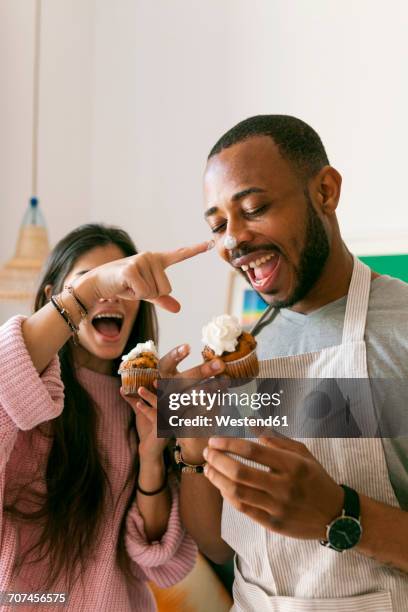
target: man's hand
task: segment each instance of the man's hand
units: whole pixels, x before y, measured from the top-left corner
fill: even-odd
[[[204,388],[203,382],[205,381],[207,390],[211,391],[213,387],[217,390],[220,389],[220,381],[216,379],[208,380],[224,371],[225,365],[223,361],[219,359],[214,359],[210,361],[181,372],[178,371],[177,367],[188,355],[190,351],[189,345],[185,344],[177,347],[165,355],[160,361],[158,366],[161,379],[178,379],[178,391],[190,391],[200,382],[200,388]],[[193,464],[200,464],[204,461],[202,453],[208,442],[208,438],[183,438],[178,441],[181,443],[183,459],[187,462]],[[196,407],[194,408],[184,407],[183,416],[190,410],[198,411]],[[222,385],[226,385],[225,380]]]
[[[233,557],[233,551],[221,537],[222,498],[217,488],[212,485],[201,473],[194,473],[184,472],[181,477],[180,490],[180,511],[183,523],[203,553],[216,563],[223,563]],[[181,345],[171,351],[159,361],[159,371],[161,378],[167,379],[177,378],[179,390],[190,390],[201,381],[205,381],[218,387],[226,382],[213,377],[223,373],[226,364],[220,359],[215,359],[180,373],[177,368],[181,361],[188,355],[190,350],[188,345]],[[209,441],[205,438],[181,438],[179,441],[181,445],[183,459],[188,463],[199,465],[204,462],[203,451]]]
[[[329,475],[304,444],[287,438],[260,438],[260,444],[247,440],[228,438],[210,438],[208,447],[203,452],[208,463],[205,469],[205,474],[209,481],[220,490],[222,497],[237,509],[269,529],[280,534],[301,539],[326,539],[326,525],[341,514],[344,498],[344,491]],[[266,470],[249,466],[230,456],[229,452],[265,466]]]

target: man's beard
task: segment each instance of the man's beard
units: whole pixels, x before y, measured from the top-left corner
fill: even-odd
[[[330,244],[323,224],[316,212],[313,206],[309,193],[305,190],[305,196],[307,204],[307,224],[305,240],[305,245],[301,253],[299,266],[296,270],[297,280],[297,284],[291,295],[285,300],[271,301],[274,308],[287,308],[292,306],[304,298],[310,291],[320,277],[329,255],[330,251]]]

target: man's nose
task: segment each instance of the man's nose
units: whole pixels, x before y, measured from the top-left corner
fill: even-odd
[[[235,243],[234,248],[238,248],[241,244],[249,242],[253,240],[253,234],[247,226],[244,220],[240,220],[228,219],[225,235],[231,237],[235,239]],[[228,248],[228,243],[225,247]]]

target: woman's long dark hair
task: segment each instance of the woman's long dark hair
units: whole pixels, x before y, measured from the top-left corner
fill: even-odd
[[[36,521],[40,527],[40,534],[37,542],[21,554],[14,570],[16,575],[30,554],[30,563],[47,558],[49,565],[48,579],[44,588],[48,591],[64,572],[67,582],[66,587],[68,591],[84,570],[86,562],[96,547],[104,518],[105,504],[107,493],[111,488],[98,447],[96,434],[98,418],[98,411],[90,396],[78,381],[70,340],[59,352],[62,379],[65,389],[64,409],[60,416],[37,428],[41,433],[52,438],[45,474],[46,493],[40,497],[38,492],[31,491],[31,501],[37,500],[38,510],[29,512],[18,507],[16,501],[20,497],[22,489],[12,503],[5,507],[6,512],[23,521]],[[136,248],[128,234],[119,228],[95,224],[87,224],[79,227],[67,235],[57,244],[48,258],[35,300],[35,312],[47,304],[46,287],[51,286],[53,294],[62,291],[64,280],[80,257],[96,247],[115,245],[127,256],[137,254]],[[125,351],[129,351],[136,343],[152,339],[158,341],[157,319],[154,307],[149,303],[142,300]],[[134,470],[123,487],[122,492],[133,478],[133,490],[127,502],[120,529],[117,551],[117,562],[128,578],[132,576],[124,543],[125,519],[127,511],[134,499],[137,464],[135,460]],[[129,435],[136,435],[133,413],[129,423]],[[24,494],[30,494],[30,486],[25,483]]]

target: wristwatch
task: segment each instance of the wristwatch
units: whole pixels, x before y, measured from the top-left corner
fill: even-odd
[[[360,503],[358,494],[354,489],[342,484],[341,486],[344,491],[344,503],[341,516],[334,519],[327,527],[326,536],[327,539],[319,542],[324,546],[332,549],[338,552],[342,552],[352,548],[357,545],[360,540],[362,533],[362,526],[360,520]]]

